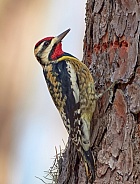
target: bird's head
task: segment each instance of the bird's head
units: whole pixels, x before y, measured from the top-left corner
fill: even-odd
[[[63,55],[62,45],[61,43],[62,39],[67,35],[67,33],[71,30],[69,29],[65,31],[59,35],[55,37],[47,37],[43,39],[36,43],[34,50],[35,55],[37,59],[40,63],[41,65],[45,65],[49,62],[55,60],[56,60]]]

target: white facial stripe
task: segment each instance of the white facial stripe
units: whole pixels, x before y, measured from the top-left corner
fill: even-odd
[[[54,37],[51,42],[52,47],[57,41],[57,37]]]
[[[70,75],[70,79],[72,83],[73,94],[75,99],[75,102],[78,103],[79,101],[79,88],[77,82],[77,77],[75,72],[73,68],[69,62],[67,62],[67,68],[68,72]]]
[[[44,43],[43,41],[34,51],[35,55],[37,56],[37,55],[42,48]]]
[[[52,50],[53,45],[50,43],[48,47],[43,51],[42,56],[41,58],[44,59],[45,58],[46,59],[47,57],[47,60],[50,53],[51,48]]]
[[[44,50],[43,51],[41,57],[41,58],[44,62],[47,61],[51,50],[52,50],[52,48],[57,40],[57,38],[53,38],[51,42],[48,47]],[[36,56],[38,52],[39,54],[39,51],[41,51],[43,47],[44,43],[43,41],[35,50],[35,54]]]

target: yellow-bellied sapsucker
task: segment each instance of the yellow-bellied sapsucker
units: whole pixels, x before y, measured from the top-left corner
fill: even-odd
[[[93,113],[95,109],[96,103],[95,91],[94,86],[94,81],[87,66],[80,61],[75,57],[70,54],[63,52],[62,47],[61,41],[71,29],[69,29],[64,32],[58,36],[54,37],[48,37],[43,39],[38,42],[35,46],[34,52],[37,59],[43,68],[43,72],[48,86],[49,91],[56,106],[61,116],[69,135],[84,159],[86,171],[89,177],[94,180],[95,176],[94,171],[94,161],[93,156],[90,149],[90,125]]]

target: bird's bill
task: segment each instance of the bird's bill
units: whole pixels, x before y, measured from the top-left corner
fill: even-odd
[[[58,43],[67,35],[70,30],[71,29],[68,29],[56,37],[56,43]]]

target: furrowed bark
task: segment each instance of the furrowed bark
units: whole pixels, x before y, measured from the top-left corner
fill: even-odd
[[[104,92],[113,82],[118,81],[113,90],[104,94],[102,98],[98,100],[96,110],[93,117],[91,132],[91,140],[93,153],[96,159],[96,179],[94,183],[115,184],[129,184],[134,183],[138,184],[140,180],[140,164],[139,160],[140,156],[140,52],[139,43],[140,27],[139,23],[140,19],[140,0],[113,0],[88,0],[86,7],[86,28],[84,40],[84,52],[83,61],[90,69],[95,81],[96,93],[98,94]],[[67,149],[64,155],[64,159],[58,183],[79,184],[84,184],[86,181],[86,176],[84,166],[70,140],[69,140]]]

